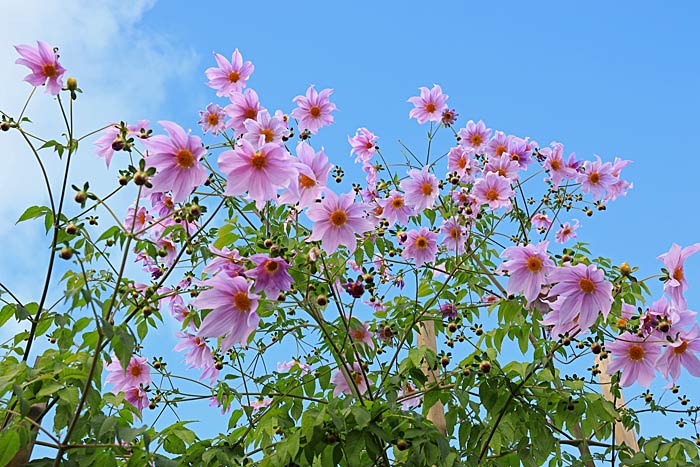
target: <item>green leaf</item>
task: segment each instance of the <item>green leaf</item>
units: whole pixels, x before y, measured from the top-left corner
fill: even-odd
[[[115,334],[112,340],[112,346],[118,359],[119,359],[122,368],[126,369],[131,359],[135,343],[134,338],[125,326],[115,326],[114,330]]]
[[[16,308],[14,304],[7,304],[0,309],[0,327],[4,324],[14,315]]]
[[[186,449],[184,441],[179,438],[176,434],[171,434],[166,437],[163,445],[164,449],[168,452],[174,454],[181,454],[185,453]]]
[[[0,467],[3,467],[9,464],[19,450],[20,446],[20,438],[18,433],[12,430],[8,430],[1,434],[0,435]]]
[[[32,219],[40,217],[50,211],[50,209],[44,206],[31,206],[25,210],[25,212],[21,215],[16,224],[22,222],[26,220]]]

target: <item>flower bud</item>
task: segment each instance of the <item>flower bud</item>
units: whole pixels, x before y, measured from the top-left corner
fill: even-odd
[[[622,275],[627,276],[631,274],[631,269],[630,265],[627,262],[623,262],[620,266],[620,271]]]
[[[71,259],[73,255],[73,250],[71,247],[65,246],[60,251],[59,255],[61,259],[67,260]]]
[[[316,301],[319,306],[326,306],[328,303],[328,298],[324,295],[319,295],[318,297],[317,295]]]
[[[66,81],[66,86],[69,91],[76,91],[78,88],[77,80],[76,79],[72,77],[68,77]]]
[[[77,231],[77,227],[76,225],[71,223],[72,224],[68,224],[65,228],[65,232],[69,235],[75,235]]]
[[[485,374],[490,372],[491,368],[491,364],[489,361],[485,360],[481,362],[480,361],[479,367],[480,371]]]
[[[134,174],[133,178],[134,182],[137,186],[141,186],[146,184],[148,181],[148,177],[146,173],[142,171],[139,171]]]
[[[9,131],[10,127],[10,125],[8,122],[4,121],[3,121],[1,122],[0,123],[0,130],[5,131]]]

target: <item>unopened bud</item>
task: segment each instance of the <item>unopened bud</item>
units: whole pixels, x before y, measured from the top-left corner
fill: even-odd
[[[77,80],[76,79],[72,77],[68,77],[66,82],[66,86],[69,91],[76,91],[78,88]]]
[[[620,266],[620,271],[622,275],[627,276],[631,274],[631,269],[630,265],[627,262],[623,262]]]

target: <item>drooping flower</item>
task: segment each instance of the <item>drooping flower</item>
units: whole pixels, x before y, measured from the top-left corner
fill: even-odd
[[[656,366],[667,380],[676,381],[680,376],[680,367],[683,366],[693,376],[700,376],[700,360],[697,354],[700,353],[700,330],[697,324],[690,330],[681,330],[674,342],[667,344],[665,351],[656,362]]]
[[[156,168],[158,173],[151,179],[154,191],[163,192],[172,191],[174,202],[178,203],[183,201],[187,198],[194,188],[204,183],[207,178],[207,171],[200,161],[206,152],[199,137],[190,135],[175,123],[167,121],[160,121],[159,124],[165,128],[170,136],[158,135],[149,138],[143,141],[149,152],[146,158],[148,166]]]
[[[482,153],[485,149],[492,131],[491,129],[487,128],[483,121],[481,120],[477,123],[470,119],[465,128],[460,129],[458,135],[460,138],[460,145],[471,149],[476,153]]]
[[[402,388],[399,392],[398,397],[404,410],[409,410],[414,408],[419,407],[422,402],[422,394],[418,392],[416,388],[408,381]]]
[[[226,113],[230,118],[228,126],[233,129],[239,134],[245,133],[245,123],[247,119],[256,120],[259,112],[266,109],[261,107],[257,93],[252,89],[247,89],[242,93],[237,92],[230,95],[231,104],[227,105],[224,109]]]
[[[561,224],[561,228],[556,232],[555,237],[556,242],[563,244],[572,239],[576,238],[578,236],[575,232],[580,226],[578,220],[574,219],[572,224],[568,222]]]
[[[231,276],[237,276],[242,274],[245,268],[242,265],[244,261],[244,258],[240,256],[239,251],[236,249],[231,250],[225,246],[220,249],[215,248],[213,245],[209,245],[209,251],[213,254],[213,258],[205,265],[203,272],[212,275],[222,271]]]
[[[308,374],[313,374],[313,367],[309,364],[295,359],[288,362],[279,362],[277,365],[277,372],[283,372],[288,371],[297,366],[300,370],[302,376]]]
[[[540,213],[533,214],[532,219],[532,225],[538,228],[544,229],[548,229],[552,224],[552,220],[544,213]]]
[[[561,267],[556,268],[549,273],[549,281],[556,284],[549,292],[550,297],[561,297],[560,307],[561,319],[571,321],[578,315],[577,322],[581,329],[587,329],[596,321],[598,314],[602,313],[605,320],[610,311],[612,303],[612,284],[604,279],[604,271],[600,270],[594,265],[577,264],[573,266]]]
[[[450,254],[460,254],[465,251],[466,243],[468,236],[468,232],[462,222],[461,222],[455,217],[450,217],[449,219],[444,219],[439,232],[444,236],[443,243]]]
[[[323,148],[319,152],[315,152],[313,148],[308,144],[302,141],[297,146],[296,151],[297,157],[295,161],[298,174],[297,178],[292,178],[286,191],[283,192],[279,199],[279,204],[294,204],[298,203],[300,209],[313,205],[317,199],[320,199],[323,193],[327,188],[327,179],[332,166],[329,162]]]
[[[333,393],[334,397],[342,393],[345,394],[353,394],[352,383],[346,379],[342,372],[339,369],[334,372],[331,381],[335,386]],[[360,394],[364,394],[367,390],[367,383],[361,367],[358,362],[354,362],[352,366],[352,370],[349,372],[354,384]]]
[[[684,248],[674,243],[669,251],[659,256],[657,259],[661,260],[666,268],[669,272],[669,276],[668,280],[664,282],[664,291],[670,298],[673,305],[679,308],[686,309],[686,301],[683,294],[688,287],[688,284],[685,278],[684,267],[685,260],[692,255],[700,251],[700,242]]]
[[[533,302],[539,295],[543,285],[547,283],[546,277],[556,266],[547,253],[548,242],[544,241],[537,244],[530,244],[523,246],[513,246],[505,249],[499,257],[508,259],[499,267],[499,271],[507,271],[510,276],[505,290],[510,294],[522,292],[528,303]]]
[[[609,162],[603,163],[598,155],[595,155],[597,161],[586,161],[583,165],[583,173],[578,174],[578,180],[581,184],[582,193],[592,193],[595,200],[603,198],[606,191],[610,190],[613,185],[617,180],[612,174],[612,166]]]
[[[401,255],[408,260],[414,260],[416,267],[420,267],[425,263],[434,261],[438,250],[437,243],[437,234],[426,227],[421,227],[420,229],[408,231],[406,240],[403,244],[404,248]]]
[[[632,162],[631,160],[623,160],[617,157],[616,157],[612,166],[612,174],[616,180],[610,187],[606,193],[604,200],[613,200],[620,196],[625,196],[628,189],[633,188],[633,184],[620,178],[621,170]]]
[[[257,266],[253,269],[246,271],[247,276],[255,279],[254,292],[264,291],[268,299],[276,299],[281,292],[289,290],[293,280],[287,270],[291,267],[289,263],[282,258],[272,258],[265,254],[255,254],[249,257],[249,260]]]
[[[211,132],[211,134],[215,136],[226,129],[226,112],[217,104],[210,103],[210,104],[206,106],[205,110],[199,112],[201,117],[198,122],[202,127],[203,132],[206,133]]]
[[[562,180],[566,180],[575,178],[577,174],[575,170],[567,165],[563,158],[563,146],[561,143],[553,142],[551,144],[552,148],[544,148],[539,151],[546,157],[543,167],[549,172],[549,178],[554,188],[558,188]]]
[[[43,41],[37,41],[37,48],[27,45],[16,45],[15,48],[21,57],[14,62],[17,64],[26,66],[32,71],[23,80],[36,87],[46,84],[46,92],[52,95],[58,95],[63,87],[62,77],[66,70],[62,67],[58,61],[58,56],[52,47]]]
[[[299,106],[291,112],[291,116],[298,120],[300,128],[308,129],[312,134],[316,134],[321,127],[330,125],[335,121],[331,113],[336,109],[336,105],[330,102],[329,96],[333,93],[333,89],[325,89],[318,93],[312,84],[307,90],[305,96],[298,95],[292,100]]]
[[[446,101],[448,97],[446,94],[443,94],[440,86],[435,83],[432,89],[425,87],[420,87],[420,96],[413,96],[407,100],[416,107],[409,112],[409,118],[416,118],[419,124],[423,124],[429,121],[437,122],[441,121],[443,111],[448,108]]]
[[[126,369],[122,368],[120,361],[115,355],[112,355],[112,361],[104,367],[109,373],[105,381],[105,383],[114,385],[112,390],[116,395],[121,391],[125,392],[131,388],[138,387],[141,385],[146,386],[151,383],[150,369],[147,363],[147,359],[143,357],[132,356],[132,357]]]
[[[454,303],[450,302],[445,303],[441,304],[439,309],[442,316],[443,320],[454,321],[458,316],[458,308]]]
[[[350,334],[353,339],[357,342],[363,342],[368,348],[372,349],[374,348],[374,344],[368,323],[356,323],[350,325]]]
[[[207,85],[212,88],[217,90],[217,96],[221,97],[228,96],[240,91],[246,86],[246,82],[249,78],[254,70],[254,65],[249,61],[243,62],[242,56],[237,48],[232,54],[231,63],[223,56],[217,53],[213,53],[218,66],[206,69],[205,73],[209,81]]]
[[[267,143],[273,143],[280,144],[285,136],[289,136],[289,131],[280,117],[276,116],[271,116],[267,110],[260,110],[255,119],[246,119],[244,122],[245,132],[243,136],[246,139],[255,147],[259,147]]]
[[[473,194],[480,205],[487,204],[493,210],[503,207],[507,209],[511,209],[511,202],[510,197],[515,195],[508,179],[490,171],[477,180],[473,188]]]
[[[125,395],[124,399],[130,403],[140,411],[142,411],[149,405],[149,401],[148,396],[146,392],[143,388],[139,386],[134,386],[136,387],[131,387],[124,390]]]
[[[254,413],[264,408],[269,406],[273,401],[273,399],[265,398],[261,398],[253,401],[248,405],[253,408],[253,413]]]
[[[217,160],[221,171],[227,175],[227,186],[224,194],[236,196],[247,192],[251,199],[255,201],[258,208],[262,208],[265,202],[276,198],[278,190],[289,185],[290,181],[297,175],[296,169],[284,147],[273,143],[267,143],[257,149],[248,141],[243,139],[237,149],[222,152]]]
[[[426,209],[432,208],[439,193],[438,181],[435,175],[429,172],[429,167],[425,166],[422,170],[412,169],[408,172],[409,178],[401,181],[400,186],[405,194],[404,199],[407,205],[415,210],[417,214]]]
[[[361,234],[372,229],[372,224],[365,218],[367,207],[364,203],[354,203],[355,193],[351,192],[338,196],[329,190],[321,203],[317,203],[308,208],[307,217],[314,223],[309,241],[321,240],[323,249],[329,254],[335,252],[340,245],[345,245],[351,255],[355,250],[357,245],[356,234]]]
[[[250,292],[252,284],[247,282],[245,278],[239,276],[231,277],[220,273],[205,281],[203,285],[210,287],[199,294],[192,303],[197,309],[204,310],[208,309],[212,310],[202,321],[197,335],[201,337],[223,337],[221,347],[224,352],[238,342],[245,348],[250,335],[258,326],[260,319],[256,312],[258,305],[259,296]]]
[[[376,144],[377,136],[365,128],[358,128],[358,129],[354,137],[348,137],[348,141],[352,148],[349,155],[355,154],[356,156],[355,162],[365,161],[369,161],[376,151]]]
[[[206,340],[186,332],[184,333],[180,332],[175,335],[180,339],[173,350],[179,352],[188,349],[185,353],[185,363],[189,364],[189,368],[197,368],[204,371],[199,379],[208,379],[211,385],[217,378],[220,371],[216,368],[214,359],[210,349],[206,342]]]
[[[408,223],[409,216],[413,215],[413,209],[407,206],[403,195],[396,190],[392,190],[388,198],[384,199],[378,199],[377,202],[382,209],[381,217],[382,217],[389,221],[389,226],[393,226],[397,222],[404,225]]]
[[[612,352],[613,359],[607,369],[607,373],[612,375],[621,370],[620,386],[630,386],[636,381],[643,386],[648,387],[654,378],[655,374],[655,365],[661,352],[660,344],[650,341],[645,338],[629,332],[625,332],[616,338],[614,342],[606,343],[606,348]]]
[[[354,298],[361,298],[365,291],[364,283],[360,277],[355,281],[351,281],[340,285],[345,289],[345,291]]]
[[[105,160],[108,169],[115,151],[115,141],[120,134],[120,130],[118,126],[114,125],[105,129],[100,137],[94,143],[97,147],[96,154],[100,157],[105,159]]]

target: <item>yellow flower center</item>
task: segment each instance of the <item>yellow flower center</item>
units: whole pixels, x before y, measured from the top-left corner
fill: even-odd
[[[214,126],[218,125],[219,121],[219,119],[218,115],[214,113],[210,113],[207,118],[207,121],[210,126]]]
[[[688,346],[687,342],[683,340],[679,346],[675,347],[673,347],[673,354],[675,355],[679,355],[683,354],[687,350]]]
[[[434,103],[430,102],[425,105],[425,111],[429,113],[431,113],[435,111],[436,109],[436,107]]]
[[[247,110],[246,108],[245,115],[246,119],[256,119],[257,117],[257,110],[254,108],[248,108]]]
[[[251,161],[251,166],[257,170],[260,170],[266,167],[267,163],[265,155],[259,151],[258,151],[252,156]]]
[[[347,214],[344,210],[338,209],[331,213],[330,220],[331,224],[336,227],[340,227],[344,225],[347,221]]]
[[[237,309],[245,312],[249,311],[251,307],[251,301],[246,291],[241,291],[234,293],[233,298],[234,304]]]
[[[312,106],[309,111],[310,115],[315,118],[318,118],[321,114],[321,110],[320,106]]]
[[[553,171],[556,171],[560,169],[561,165],[559,161],[560,160],[555,159],[550,161],[550,166]]]
[[[579,281],[579,286],[580,290],[586,294],[592,294],[596,289],[595,283],[590,279],[586,278],[581,278]]]
[[[402,197],[395,197],[397,198],[393,198],[391,202],[391,205],[394,209],[398,209],[403,207],[404,205],[404,201]]]
[[[453,227],[450,231],[450,237],[454,239],[456,239],[460,238],[461,234],[461,230],[457,227]]]
[[[279,266],[278,262],[271,260],[267,260],[263,267],[264,268],[266,272],[271,274],[276,272],[279,268]]]
[[[542,261],[539,257],[533,256],[528,258],[527,263],[527,269],[531,272],[535,273],[538,272],[542,269],[543,265]]]
[[[683,269],[680,267],[678,267],[674,269],[672,277],[679,282],[683,280],[684,276]]]
[[[54,64],[50,63],[46,63],[42,65],[42,74],[48,78],[52,78],[56,77],[58,73],[57,68]]]
[[[228,80],[232,83],[236,83],[240,78],[240,73],[234,70],[229,73],[227,77],[228,77]]]
[[[589,175],[588,179],[591,184],[598,184],[600,180],[600,174],[597,172],[593,172]]]
[[[457,164],[460,169],[464,169],[465,168],[467,164],[467,160],[464,156],[460,156],[460,157],[458,160]]]
[[[507,151],[507,147],[502,145],[498,145],[495,150],[495,154],[498,156],[500,156],[505,152]]]
[[[130,375],[135,378],[138,378],[142,373],[142,369],[140,365],[133,365],[129,370]]]
[[[415,242],[415,246],[420,249],[426,249],[428,246],[428,241],[425,236],[420,236],[416,238]]]
[[[646,352],[642,345],[634,344],[628,348],[627,353],[628,356],[631,360],[638,361],[643,359],[646,353]]]
[[[176,156],[177,164],[180,167],[185,169],[190,168],[194,165],[195,159],[191,151],[187,149],[183,148],[178,151]]]
[[[496,189],[492,188],[485,193],[485,198],[489,201],[494,201],[498,199],[499,195],[498,191]]]
[[[316,181],[310,177],[304,174],[300,174],[298,178],[299,185],[303,188],[307,188],[308,189],[313,187],[316,185]]]
[[[472,145],[473,146],[478,146],[482,144],[483,143],[483,139],[481,135],[479,134],[473,134],[470,138],[470,142]]]
[[[271,129],[267,128],[264,129],[259,132],[263,136],[266,143],[272,142],[274,138],[274,133]]]
[[[421,193],[426,196],[431,195],[433,191],[433,187],[431,183],[426,182],[421,185]]]

